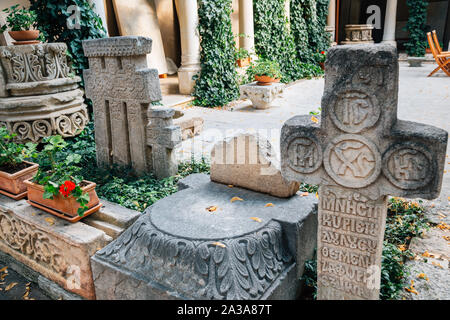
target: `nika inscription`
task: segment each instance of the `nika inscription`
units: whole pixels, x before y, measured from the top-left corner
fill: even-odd
[[[284,123],[281,133],[281,169],[283,177],[288,181],[297,181],[319,185],[317,264],[318,268],[318,299],[378,299],[381,275],[381,256],[387,210],[387,195],[433,199],[439,195],[442,179],[448,135],[446,131],[437,128],[416,123],[397,120],[398,62],[396,49],[388,45],[354,45],[350,46],[337,46],[330,49],[327,56],[327,71],[320,124],[313,123],[309,116],[297,116]]]

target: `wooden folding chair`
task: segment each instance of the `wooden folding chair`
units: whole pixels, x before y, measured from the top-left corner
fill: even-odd
[[[427,32],[427,37],[430,49],[431,49],[433,56],[435,60],[438,65],[438,67],[433,70],[428,76],[429,77],[431,76],[439,70],[443,70],[449,77],[450,75],[450,52],[443,52],[437,40],[437,37],[435,32],[435,30],[432,38],[431,32]],[[435,42],[437,42],[437,45],[435,45]]]
[[[436,30],[433,30],[432,33],[432,35],[434,42],[436,48],[438,53],[440,54],[444,54],[448,53],[448,51],[446,52],[442,51],[442,49],[439,43],[437,36]]]

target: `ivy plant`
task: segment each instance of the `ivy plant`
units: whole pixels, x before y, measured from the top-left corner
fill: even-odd
[[[200,52],[201,74],[194,76],[195,83],[193,95],[195,98],[194,104],[199,106],[210,107],[223,106],[239,97],[238,78],[236,67],[235,42],[231,26],[232,0],[198,0],[199,31],[201,40],[201,54]]]
[[[5,127],[0,127],[0,167],[9,167],[13,168],[20,164],[25,160],[35,156],[35,153],[37,145],[30,142],[25,144],[21,144],[14,142],[14,139],[17,135],[13,133],[12,135]]]
[[[428,1],[424,0],[407,0],[407,4],[409,11],[409,15],[405,30],[409,32],[410,37],[408,42],[405,43],[406,51],[409,56],[418,57],[426,56],[425,55],[427,45],[426,34],[426,29],[427,11]]]
[[[37,15],[33,10],[28,10],[24,8],[20,9],[18,4],[2,10],[7,14],[6,23],[0,29],[1,34],[6,31],[9,26],[11,31],[23,31],[32,29],[36,25]]]
[[[73,68],[76,74],[82,76],[82,70],[87,68],[88,62],[84,54],[82,46],[82,41],[88,39],[106,37],[106,31],[103,26],[100,18],[93,10],[88,0],[30,0],[30,9],[37,13],[37,27],[49,42],[65,42],[68,47],[68,54],[71,59]]]

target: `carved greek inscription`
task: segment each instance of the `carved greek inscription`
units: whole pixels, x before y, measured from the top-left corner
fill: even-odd
[[[322,162],[322,152],[317,142],[309,137],[299,136],[295,136],[291,138],[291,141],[288,146],[289,164],[292,169],[298,172],[303,173],[310,173],[318,169]]]
[[[344,135],[334,139],[328,146],[325,151],[324,162],[325,168],[330,176],[338,183],[344,186],[356,188],[364,187],[375,181],[379,174],[381,169],[381,157],[375,145],[367,139],[360,136],[352,135]]]
[[[434,165],[431,154],[424,146],[409,143],[397,145],[390,149],[385,155],[383,159],[383,172],[393,184],[402,189],[414,189],[422,187],[429,183],[434,174]]]
[[[331,113],[331,117],[334,123],[337,127],[345,132],[352,133],[357,133],[373,126],[378,121],[380,114],[380,108],[374,97],[370,97],[368,94],[355,90],[339,93],[334,103],[333,112]]]
[[[379,265],[377,257],[381,250],[386,206],[384,198],[377,200],[372,200],[360,192],[349,189],[345,190],[339,187],[321,187],[319,194],[319,230],[318,253],[318,272],[321,278],[330,276],[340,278],[340,282],[332,282],[333,290],[342,291],[353,297],[366,298],[373,297],[377,288],[372,285],[373,267]]]
[[[335,288],[346,293],[347,294],[360,297],[364,299],[373,299],[373,292],[369,289],[363,286],[356,284],[341,277],[328,275],[324,275],[318,279],[318,283],[325,287]]]

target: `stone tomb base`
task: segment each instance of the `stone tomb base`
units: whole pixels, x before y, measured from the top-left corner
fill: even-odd
[[[103,205],[99,212],[95,213],[78,223],[71,223],[53,216],[29,205],[26,200],[16,201],[0,195],[0,258],[14,268],[14,266],[20,266],[16,271],[20,273],[26,269],[23,275],[29,279],[39,279],[39,287],[59,287],[60,291],[71,292],[73,297],[81,297],[87,299],[95,299],[94,286],[90,263],[90,258],[93,254],[115,238],[137,219],[139,213],[102,200]],[[30,272],[37,275],[30,277]],[[42,286],[42,280],[47,284]],[[55,296],[50,291],[49,296]]]
[[[124,233],[93,256],[91,262],[97,299],[296,299],[300,292],[300,277],[303,273],[305,260],[312,258],[316,242],[317,218],[317,202],[314,196],[303,197],[295,195],[287,200],[239,188],[211,182],[206,174],[194,174],[180,181],[180,191],[155,203]],[[243,200],[231,201],[235,196]]]

